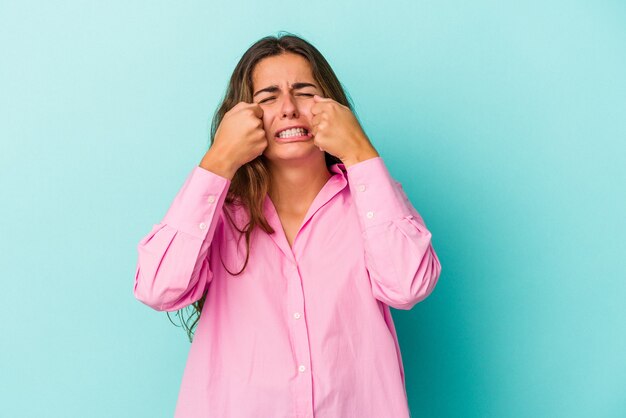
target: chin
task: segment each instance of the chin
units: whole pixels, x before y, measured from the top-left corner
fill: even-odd
[[[325,153],[311,143],[302,143],[295,144],[297,143],[289,144],[285,144],[289,146],[278,150],[275,148],[271,151],[271,155],[267,157],[271,160],[284,160],[307,159],[314,158],[320,156],[323,158]]]

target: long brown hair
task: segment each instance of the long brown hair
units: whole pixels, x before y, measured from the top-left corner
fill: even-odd
[[[328,62],[314,46],[302,38],[289,32],[282,31],[276,36],[266,36],[257,41],[244,53],[233,72],[222,102],[213,116],[209,143],[213,144],[216,131],[226,112],[241,101],[252,103],[253,88],[252,73],[257,63],[265,58],[286,53],[295,53],[305,58],[311,66],[312,73],[321,90],[324,97],[328,97],[348,107],[354,113],[352,102]],[[239,272],[229,274],[238,275],[242,273],[248,262],[250,246],[250,236],[253,230],[257,226],[270,235],[274,232],[263,214],[263,201],[270,188],[271,182],[266,159],[262,155],[241,166],[234,175],[225,199],[224,212],[231,223],[246,239],[247,254],[243,267]],[[200,317],[206,297],[206,292],[200,299],[187,307],[177,311],[176,315],[181,318],[181,324],[186,330],[191,343],[193,340],[194,330]],[[249,214],[249,222],[244,229],[239,229],[232,220],[226,208],[230,205],[243,206]],[[325,159],[327,167],[342,161],[338,158],[325,152]],[[182,312],[191,306],[192,312],[186,321],[182,319]]]

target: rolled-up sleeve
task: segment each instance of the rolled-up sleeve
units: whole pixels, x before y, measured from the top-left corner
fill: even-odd
[[[141,239],[137,247],[138,257],[134,285],[134,296],[140,301],[158,311],[174,311],[187,306],[201,298],[213,277],[207,255],[216,231],[223,221],[222,211],[227,192],[231,182],[228,178],[223,177],[199,166],[192,169],[161,222],[153,226],[150,232]]]
[[[431,242],[432,234],[426,227],[422,218],[410,202],[400,183],[393,179],[383,161],[381,156],[362,161],[347,168],[350,191],[353,197],[361,228],[365,252],[365,262],[370,278],[374,297],[394,308],[408,310],[424,299],[433,291],[441,272],[441,266]]]

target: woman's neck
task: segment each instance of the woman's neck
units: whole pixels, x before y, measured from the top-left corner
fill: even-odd
[[[271,200],[278,212],[282,213],[297,214],[304,215],[319,192],[327,182],[332,175],[329,171],[322,154],[322,159],[316,158],[314,162],[303,164],[302,161],[292,164],[278,164],[270,163],[269,170],[272,178],[271,183],[272,186],[269,195]]]

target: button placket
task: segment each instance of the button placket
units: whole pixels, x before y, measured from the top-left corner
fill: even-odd
[[[286,270],[291,280],[288,281],[288,312],[291,312],[289,320],[293,322],[289,328],[293,334],[293,344],[295,363],[299,377],[294,383],[295,387],[294,390],[301,395],[296,400],[296,416],[305,416],[304,412],[312,410],[312,377],[311,373],[307,373],[311,365],[310,342],[308,338],[308,332],[304,314],[304,292],[302,281],[297,262],[293,262]]]

